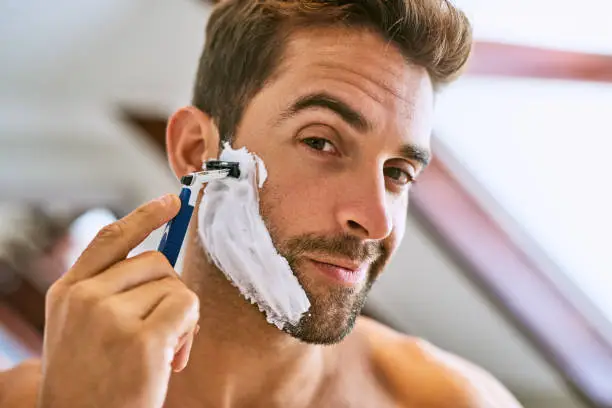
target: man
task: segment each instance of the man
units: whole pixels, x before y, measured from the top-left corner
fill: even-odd
[[[203,161],[218,157],[222,141],[230,140],[235,148],[246,147],[264,160],[269,176],[260,193],[261,211],[279,254],[287,254],[297,241],[304,250],[293,256],[293,272],[310,299],[311,309],[298,324],[285,332],[267,323],[258,308],[243,299],[233,285],[208,260],[192,226],[180,280],[160,253],[147,253],[125,260],[128,251],[179,211],[174,195],[148,204],[102,230],[72,269],[50,289],[43,364],[29,363],[2,377],[2,407],[294,407],[518,407],[517,402],[499,383],[481,369],[421,341],[402,335],[371,321],[356,318],[368,290],[403,237],[409,188],[428,163],[435,90],[456,77],[468,58],[471,36],[467,19],[446,0],[374,0],[328,1],[228,0],[211,15],[195,88],[194,105],[177,111],[171,119],[167,131],[169,161],[177,176],[201,169]],[[364,279],[342,281],[323,271],[349,273],[366,268]],[[375,260],[362,254],[376,253]]]

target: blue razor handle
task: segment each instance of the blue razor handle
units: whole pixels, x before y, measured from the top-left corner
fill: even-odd
[[[240,174],[239,163],[213,160],[207,162],[205,171],[189,174],[185,176],[181,179],[182,189],[179,196],[181,204],[179,212],[172,220],[167,223],[161,240],[158,249],[168,260],[173,267],[175,266],[191,219],[198,194],[203,184],[214,180],[218,180],[227,177],[239,178]]]
[[[172,220],[167,223],[164,233],[159,245],[158,250],[164,254],[172,266],[174,267],[178,258],[187,229],[193,212],[194,206],[190,204],[190,198],[192,194],[191,188],[187,187],[182,187],[179,197],[181,202],[181,206],[179,212]]]

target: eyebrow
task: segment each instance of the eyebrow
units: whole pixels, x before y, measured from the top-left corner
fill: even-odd
[[[281,115],[281,121],[292,118],[300,112],[308,109],[317,108],[323,108],[331,111],[339,116],[352,127],[362,133],[369,131],[373,128],[372,124],[360,113],[341,100],[325,92],[321,92],[303,96],[298,99],[287,109]],[[431,154],[429,150],[414,144],[405,144],[400,148],[399,153],[403,158],[410,160],[419,162],[424,168],[428,165],[431,159]]]
[[[281,114],[281,120],[285,120],[290,118],[302,111],[313,108],[323,108],[331,111],[339,116],[353,128],[362,133],[372,129],[372,125],[362,114],[354,109],[344,102],[335,97],[325,93],[317,93],[303,96],[297,100],[287,109]]]
[[[404,144],[400,149],[400,155],[405,158],[409,160],[418,161],[424,168],[430,163],[431,159],[431,154],[429,150],[414,144]]]

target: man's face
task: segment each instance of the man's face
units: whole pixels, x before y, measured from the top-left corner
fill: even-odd
[[[312,29],[298,32],[292,36],[280,67],[268,85],[248,105],[235,136],[234,148],[245,146],[263,159],[268,171],[268,179],[260,193],[261,212],[277,248],[287,259],[310,300],[311,308],[298,325],[286,329],[290,334],[307,342],[328,344],[341,340],[351,329],[371,286],[403,237],[410,183],[422,171],[428,155],[433,113],[433,89],[426,70],[406,64],[400,52],[370,32],[344,29]]]

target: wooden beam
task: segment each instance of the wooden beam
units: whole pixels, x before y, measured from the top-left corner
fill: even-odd
[[[166,154],[166,135],[167,119],[159,115],[127,109],[120,110],[123,120],[140,131],[140,133],[146,140],[149,143],[156,147],[159,152],[165,156]]]
[[[474,44],[473,53],[468,64],[467,75],[480,76],[522,77],[582,81],[612,82],[612,56],[549,49],[501,43],[480,41]]]

